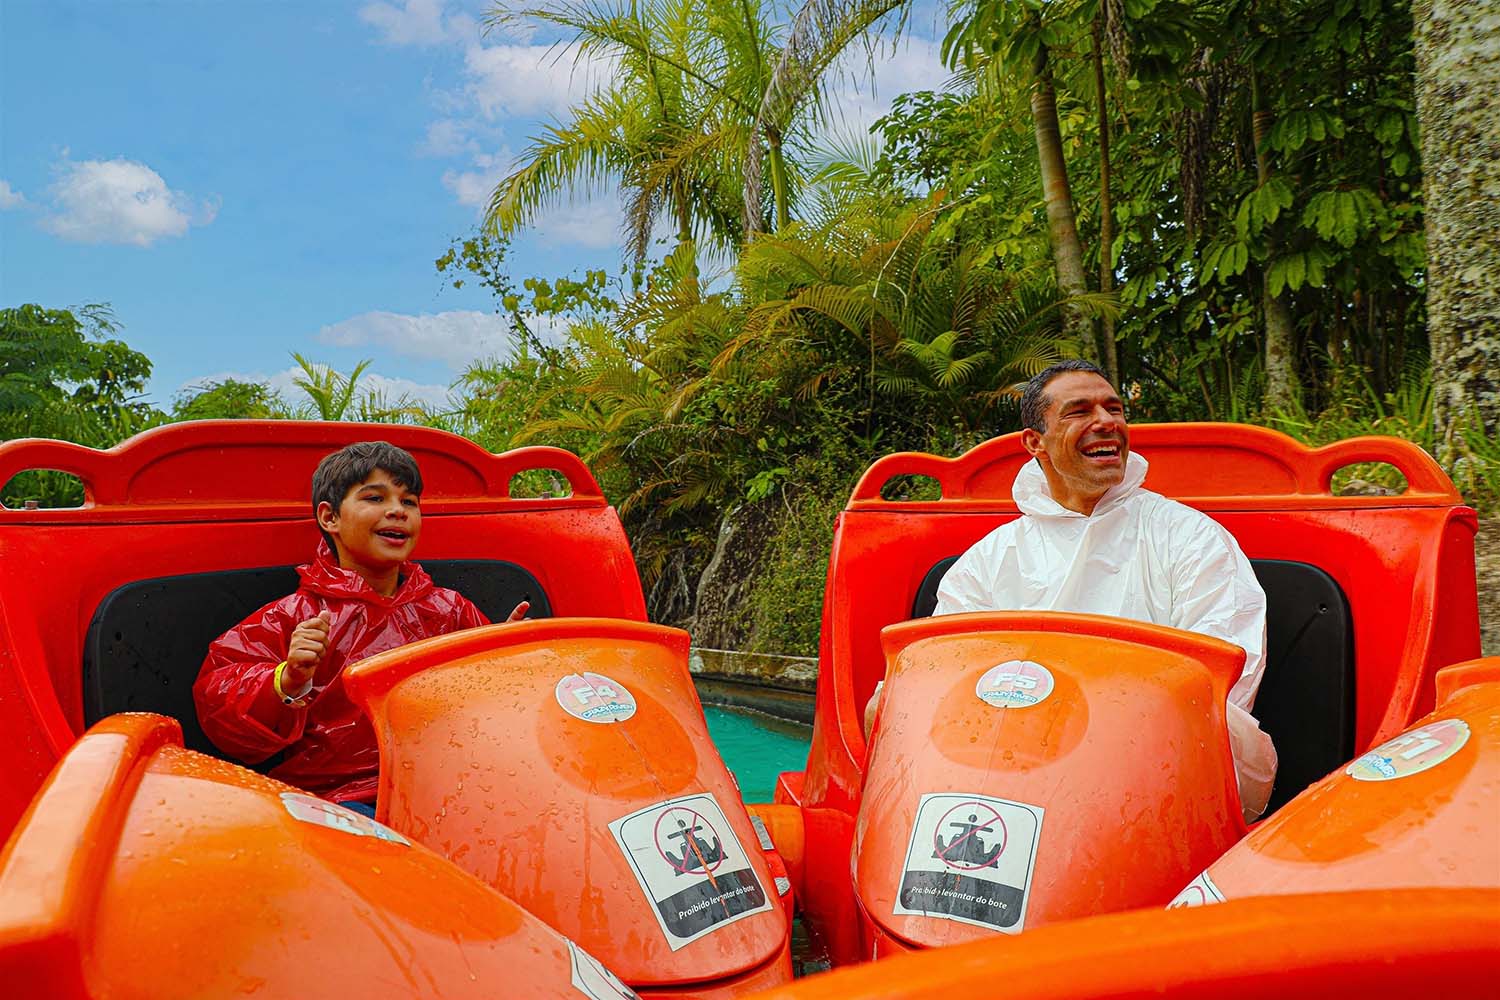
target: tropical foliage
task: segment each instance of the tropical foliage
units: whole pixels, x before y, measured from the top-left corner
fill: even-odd
[[[494,451],[536,441],[571,448],[588,459],[627,522],[656,618],[690,624],[724,545],[752,552],[748,599],[717,632],[746,647],[811,652],[832,520],[857,475],[876,455],[907,448],[953,453],[1015,426],[1015,386],[1056,357],[1093,356],[1118,375],[1136,420],[1216,419],[1264,422],[1315,443],[1355,433],[1397,433],[1441,454],[1472,501],[1491,508],[1500,494],[1500,433],[1483,405],[1468,411],[1430,365],[1423,166],[1417,131],[1413,10],[1406,0],[971,0],[952,7],[942,51],[954,78],[945,90],[898,95],[866,144],[836,145],[819,131],[840,56],[862,40],[875,60],[907,11],[893,0],[814,0],[793,11],[759,0],[540,0],[495,9],[491,23],[541,25],[579,57],[612,68],[600,87],[538,136],[494,193],[483,228],[456,239],[435,262],[444,282],[484,286],[514,334],[510,354],[474,363],[453,386],[450,406],[435,412],[364,391],[362,365],[345,375],[301,358],[293,404],[251,384],[209,384],[175,403],[172,417],[292,415],[420,421],[455,429]],[[150,365],[112,339],[106,313],[5,310],[4,338],[37,337],[22,367],[0,365],[0,415],[6,435],[44,431],[104,444],[164,416],[133,402]],[[518,275],[508,241],[550,205],[608,183],[623,192],[625,249],[620,274]],[[1498,336],[1489,312],[1448,353],[1469,371]],[[1397,488],[1379,469],[1356,469],[1352,489]],[[49,420],[18,430],[23,397]],[[1477,87],[1465,107],[1482,119],[1488,91]]]

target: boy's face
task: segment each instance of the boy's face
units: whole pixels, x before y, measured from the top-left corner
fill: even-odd
[[[418,495],[395,483],[387,470],[375,469],[366,480],[348,490],[336,511],[326,502],[320,504],[317,511],[318,524],[333,538],[340,565],[347,569],[380,572],[395,568],[411,557],[421,531],[421,513]]]

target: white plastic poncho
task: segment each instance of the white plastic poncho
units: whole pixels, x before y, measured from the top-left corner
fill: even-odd
[[[1141,487],[1149,465],[1142,456],[1130,452],[1123,482],[1108,490],[1089,517],[1063,507],[1053,499],[1038,462],[1027,462],[1014,480],[1013,496],[1024,516],[995,529],[964,553],[941,580],[935,614],[993,610],[1055,610],[1130,618],[1210,635],[1241,646],[1247,655],[1243,672],[1230,691],[1226,715],[1243,808],[1247,822],[1264,812],[1276,771],[1276,749],[1250,713],[1264,668],[1266,599],[1250,564],[1229,532],[1202,513]]]

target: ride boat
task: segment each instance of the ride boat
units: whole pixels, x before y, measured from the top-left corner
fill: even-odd
[[[271,995],[306,995],[306,969],[322,966],[355,991],[427,996],[629,994],[610,968],[644,994],[731,997],[790,979],[790,887],[711,743],[689,673],[687,633],[648,624],[639,580],[619,518],[577,456],[550,447],[491,454],[458,436],[420,427],[237,421],[173,425],[147,432],[106,453],[46,440],[0,445],[0,482],[25,469],[58,469],[82,480],[87,500],[79,509],[0,511],[0,723],[11,737],[0,755],[0,830],[11,838],[0,861],[0,964],[35,995],[195,997],[264,988]],[[196,724],[191,689],[209,641],[259,607],[297,587],[293,569],[318,543],[305,487],[321,457],[352,441],[380,438],[411,451],[424,473],[422,563],[437,583],[460,590],[497,622],[524,599],[536,621],[486,627],[410,645],[346,671],[346,690],[363,700],[377,729],[383,765],[378,822],[221,759]],[[184,947],[203,928],[235,927]],[[524,496],[528,480],[553,495]]]
[[[0,483],[28,468],[62,469],[83,479],[88,499],[79,510],[0,510],[0,724],[11,733],[0,792],[0,969],[25,992],[62,996],[305,996],[308,968],[374,995],[701,996],[929,995],[1005,978],[1021,996],[1117,996],[1137,987],[1234,996],[1271,988],[1306,996],[1378,954],[1328,930],[1332,917],[1393,929],[1403,912],[1427,923],[1384,951],[1382,982],[1460,983],[1495,967],[1493,906],[1500,897],[1470,805],[1450,811],[1455,879],[1381,882],[1419,887],[1372,899],[1360,871],[1315,885],[1324,895],[1267,901],[1215,866],[1253,849],[1273,859],[1291,823],[1301,798],[1245,839],[1222,721],[1224,693],[1244,654],[1211,638],[1087,615],[995,613],[927,618],[950,557],[1017,512],[1006,491],[1025,455],[1012,435],[953,459],[896,454],[873,465],[838,521],[828,579],[814,741],[806,771],[781,776],[775,802],[745,809],[710,744],[686,666],[687,634],[650,624],[621,524],[576,456],[551,448],[494,455],[441,431],[384,426],[223,422],[160,428],[104,454],[51,441],[0,444]],[[1274,809],[1313,781],[1451,707],[1474,734],[1439,763],[1475,777],[1434,792],[1494,803],[1493,661],[1436,672],[1478,654],[1472,547],[1477,520],[1429,458],[1402,443],[1368,438],[1312,451],[1271,432],[1220,424],[1133,428],[1133,444],[1153,461],[1148,486],[1205,510],[1236,535],[1269,593],[1270,662],[1256,710],[1283,755]],[[499,620],[522,598],[541,620],[438,637],[348,667],[348,688],[376,726],[383,766],[374,822],[215,757],[195,723],[189,690],[209,640],[262,604],[287,592],[316,537],[302,487],[322,454],[372,436],[407,447],[425,470],[423,566]],[[950,943],[960,947],[789,985],[788,928],[794,898],[838,965]],[[1328,484],[1337,468],[1371,460],[1396,465],[1409,485],[1398,497],[1335,497]],[[1011,677],[1034,700],[976,697],[997,665],[1046,664],[1047,696]],[[1291,927],[1306,947],[1243,947],[1237,961],[1169,962],[1166,958]],[[1159,910],[1203,870],[1230,902],[1190,913]],[[941,500],[883,500],[882,486],[906,474],[936,479]],[[888,689],[869,747],[859,711],[881,677]],[[548,481],[550,496],[520,496],[516,478]],[[1374,855],[1394,841],[1377,828]]]
[[[826,585],[815,725],[807,768],[780,776],[773,806],[757,809],[789,863],[801,912],[839,965],[910,949],[952,944],[1117,910],[1164,904],[1245,835],[1223,722],[1224,695],[1244,656],[1228,644],[1155,626],[1084,615],[1003,613],[929,618],[942,575],[960,553],[998,525],[1020,515],[1008,491],[1027,455],[1014,433],[988,442],[955,459],[912,453],[882,457],[864,474],[837,522]],[[1268,598],[1268,659],[1255,710],[1281,756],[1271,813],[1310,784],[1406,730],[1436,705],[1438,669],[1479,655],[1474,553],[1477,519],[1430,456],[1393,438],[1357,438],[1314,450],[1269,429],[1239,425],[1177,424],[1133,426],[1132,447],[1150,460],[1146,487],[1199,509],[1231,531],[1252,563]],[[1393,465],[1407,481],[1398,495],[1340,496],[1330,486],[1335,472],[1361,462]],[[996,671],[1023,674],[1043,664],[1044,698],[1016,699]],[[1498,782],[1487,750],[1472,788],[1494,814]],[[862,728],[862,710],[880,679],[888,682],[870,744]],[[939,500],[888,498],[891,486],[907,491],[920,476],[937,483]],[[1498,888],[1500,883],[1489,865],[1464,870],[1454,882]],[[1470,823],[1463,834],[1494,859],[1493,831]],[[1316,887],[1356,889],[1366,882],[1329,878]],[[1383,884],[1433,885],[1419,875]]]

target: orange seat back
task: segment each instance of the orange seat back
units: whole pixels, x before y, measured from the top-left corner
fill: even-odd
[[[726,978],[778,958],[789,937],[788,921],[732,778],[713,748],[687,665],[688,635],[673,628],[603,619],[551,619],[472,630],[404,647],[348,667],[345,687],[373,721],[382,754],[377,814],[394,828],[427,845],[506,893],[539,917],[585,946],[635,987]]]
[[[610,975],[587,955],[513,903],[447,861],[368,819],[238,767],[182,748],[177,724],[164,716],[118,715],[95,726],[64,756],[0,856],[0,976],[6,995],[64,1000],[181,1000],[252,995],[270,1000],[296,1000],[329,989],[362,997],[480,998],[500,995],[577,998],[576,983],[604,984]]]
[[[1187,904],[1254,896],[1355,888],[1474,887],[1500,890],[1500,656],[1453,665],[1438,673],[1439,706],[1406,731],[1363,755],[1302,793],[1220,858],[1177,897]]]
[[[1223,715],[1226,693],[1244,665],[1244,651],[1225,642],[1159,626],[1092,615],[1006,612],[941,616],[889,627],[881,635],[889,665],[855,834],[855,884],[864,909],[885,929],[908,943],[939,946],[1085,916],[1167,902],[1182,882],[1245,834]]]
[[[425,427],[328,422],[236,420],[191,422],[155,428],[104,452],[50,439],[0,442],[0,484],[26,469],[54,469],[77,475],[87,492],[84,506],[74,509],[0,510],[0,729],[8,735],[0,751],[0,836],[7,834],[60,756],[88,726],[83,689],[85,637],[102,601],[126,584],[159,578],[293,565],[310,561],[319,542],[309,495],[311,475],[322,457],[353,441],[384,439],[413,453],[424,475],[424,528],[417,559],[505,560],[527,569],[550,599],[553,614],[646,619],[638,575],[619,519],[582,461],[560,448],[530,447],[496,455],[456,435]],[[511,493],[514,477],[536,469],[554,470],[556,496],[530,497]],[[205,649],[194,659],[149,665],[177,687],[190,686]]]

